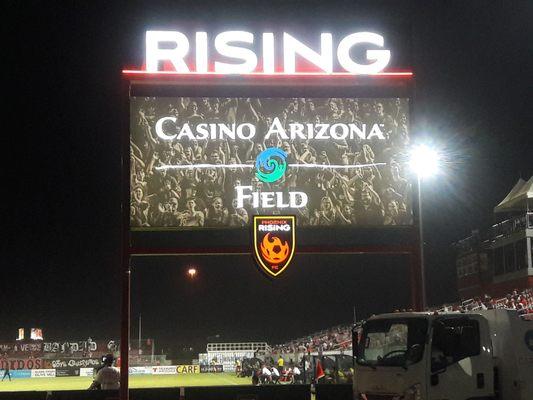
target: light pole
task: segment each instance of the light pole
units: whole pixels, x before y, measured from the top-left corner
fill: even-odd
[[[420,262],[421,297],[422,309],[425,310],[427,306],[426,285],[424,250],[423,223],[422,208],[422,193],[421,186],[423,178],[431,177],[433,175],[437,172],[439,164],[439,153],[434,149],[432,149],[425,145],[418,145],[411,150],[409,163],[412,170],[417,176],[418,211],[419,244]]]

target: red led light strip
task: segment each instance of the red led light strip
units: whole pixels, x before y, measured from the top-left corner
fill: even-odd
[[[326,77],[330,76],[355,77],[393,77],[408,78],[413,77],[414,73],[410,71],[394,72],[383,72],[372,74],[354,74],[346,72],[335,72],[331,73],[319,72],[305,72],[285,73],[281,72],[277,73],[252,72],[244,74],[228,74],[216,72],[192,72],[184,73],[173,71],[158,71],[154,72],[141,70],[131,70],[125,69],[121,71],[125,75],[136,75],[159,76],[188,76],[192,75],[201,76],[261,76],[269,77],[282,76],[288,77],[293,76],[305,76]]]

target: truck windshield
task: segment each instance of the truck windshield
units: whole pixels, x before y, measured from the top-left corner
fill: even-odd
[[[427,320],[420,318],[410,318],[406,319],[374,320],[369,321],[364,325],[362,335],[358,345],[357,360],[358,364],[374,367],[379,366],[399,366],[406,367],[410,364],[414,364],[422,359],[428,326]]]

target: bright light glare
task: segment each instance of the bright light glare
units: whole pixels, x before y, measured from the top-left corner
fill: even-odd
[[[416,173],[420,177],[428,177],[434,175],[438,171],[439,163],[439,156],[438,152],[434,149],[432,149],[425,145],[420,145],[413,148],[411,152],[409,164],[412,171]]]
[[[194,278],[196,276],[197,272],[198,271],[194,268],[189,268],[187,272],[187,274],[188,274],[190,278]]]

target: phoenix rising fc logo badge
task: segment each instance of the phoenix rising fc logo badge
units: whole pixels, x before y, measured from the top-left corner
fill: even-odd
[[[254,216],[254,252],[257,262],[262,269],[268,276],[275,277],[281,274],[288,266],[293,257],[296,243],[295,238],[295,216]]]

